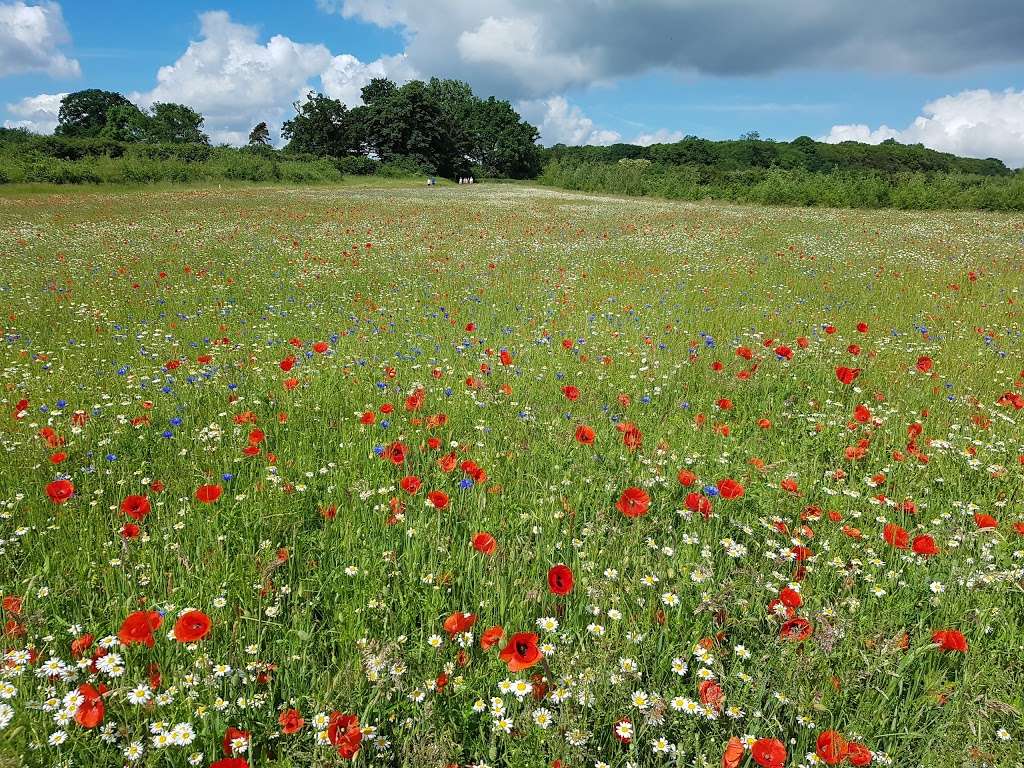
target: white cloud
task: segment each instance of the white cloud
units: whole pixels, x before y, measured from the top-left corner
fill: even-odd
[[[835,125],[821,140],[833,143],[849,140],[875,144],[890,138],[906,144],[920,143],[930,148],[959,155],[978,158],[997,157],[1012,167],[1024,167],[1024,90],[1017,91],[1011,88],[1001,92],[995,92],[984,89],[962,91],[955,95],[948,95],[925,104],[920,115],[905,130],[897,130],[885,125],[873,130],[865,124]]]
[[[14,103],[7,103],[6,110],[17,119],[4,121],[4,128],[24,128],[36,133],[47,134],[52,133],[57,124],[60,104],[66,93],[50,94],[43,94],[26,97]]]
[[[641,133],[629,143],[642,146],[649,146],[653,144],[675,143],[681,141],[685,135],[683,132],[678,130],[673,131],[663,128],[650,133]]]
[[[516,106],[525,119],[537,125],[541,136],[541,142],[546,145],[561,143],[572,145],[605,145],[618,142],[621,138],[619,133],[597,127],[591,119],[585,115],[577,105],[570,105],[563,96],[553,96],[546,99],[522,101]]]
[[[260,44],[256,28],[233,22],[224,10],[200,14],[200,39],[191,42],[182,56],[173,64],[161,67],[157,74],[157,85],[150,91],[131,94],[129,98],[144,107],[156,102],[177,102],[187,104],[204,114],[208,131],[213,142],[244,143],[252,126],[263,120],[276,127],[290,114],[289,105],[305,95],[309,79],[328,68],[332,58],[329,50],[323,45],[297,43],[282,35],[274,35],[264,44]]]
[[[320,75],[324,93],[328,96],[340,100],[351,108],[361,104],[361,89],[374,78],[387,77],[400,85],[419,76],[409,64],[407,58],[402,54],[380,58],[365,64],[352,55],[342,54],[332,58],[328,66]]]
[[[55,77],[76,77],[82,74],[77,60],[69,58],[58,49],[70,41],[70,36],[64,22],[60,5],[55,2],[45,2],[35,5],[28,5],[21,0],[11,3],[0,3],[0,77],[28,72],[41,71]]]

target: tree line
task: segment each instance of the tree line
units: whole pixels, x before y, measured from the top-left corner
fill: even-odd
[[[361,90],[362,105],[352,108],[321,93],[310,93],[305,100],[294,104],[295,115],[282,125],[283,151],[337,159],[362,157],[405,167],[412,171],[450,177],[473,174],[483,177],[534,178],[541,171],[537,128],[522,119],[508,101],[477,97],[468,84],[455,80],[432,78],[427,82],[415,80],[399,86],[387,78],[376,78]],[[94,88],[65,95],[60,106],[55,136],[76,139],[104,139],[127,143],[178,143],[209,144],[209,136],[203,132],[204,116],[184,104],[157,103],[145,111],[118,93]],[[272,136],[265,121],[250,130],[248,146],[253,149],[270,149]]]

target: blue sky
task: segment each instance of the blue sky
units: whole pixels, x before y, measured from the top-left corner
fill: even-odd
[[[207,115],[207,127],[214,140],[239,143],[253,123],[264,118],[276,129],[291,113],[290,105],[310,88],[358,104],[358,90],[370,77],[385,74],[399,80],[436,75],[467,79],[479,93],[507,98],[541,129],[543,144],[674,140],[685,134],[728,139],[750,130],[781,140],[801,135],[873,141],[891,137],[964,154],[1000,157],[1013,166],[1024,165],[1024,3],[1004,1],[905,0],[893,14],[893,4],[831,0],[781,2],[744,0],[565,0],[557,4],[528,0],[293,0],[289,2],[124,2],[0,0],[0,116],[6,124],[51,131],[60,94],[90,86],[121,91],[143,106],[162,99],[187,102]]]

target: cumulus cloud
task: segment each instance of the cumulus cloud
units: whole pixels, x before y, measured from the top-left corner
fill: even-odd
[[[4,121],[4,128],[23,128],[36,133],[47,134],[52,133],[57,124],[60,104],[66,93],[44,94],[26,97],[16,102],[7,104],[6,108],[9,113],[17,119]]]
[[[546,99],[522,101],[516,106],[524,118],[538,126],[542,144],[549,145],[560,143],[571,145],[605,145],[618,142],[621,138],[619,133],[597,127],[591,119],[585,115],[579,107],[571,104],[562,96],[553,96]]]
[[[341,101],[351,108],[361,104],[361,89],[375,78],[387,77],[398,84],[402,84],[418,77],[418,73],[409,65],[407,58],[403,55],[388,56],[366,63],[349,54],[342,54],[332,58],[328,66],[320,75],[324,94]]]
[[[920,115],[905,129],[897,130],[883,124],[874,130],[864,124],[835,125],[822,140],[834,143],[849,140],[875,144],[890,138],[903,143],[921,143],[930,148],[965,156],[979,158],[998,157],[1011,167],[1024,167],[1024,90],[1007,89],[1001,92],[978,89],[945,96],[925,104]]]
[[[641,133],[629,143],[642,146],[649,146],[653,144],[674,143],[682,140],[685,135],[682,131],[662,128],[650,133]]]
[[[55,2],[44,2],[34,5],[29,5],[20,0],[12,3],[0,3],[0,77],[16,74],[41,71],[58,78],[79,76],[81,72],[78,61],[68,57],[58,49],[70,42],[70,36],[65,25],[60,5]]]
[[[517,98],[540,99],[573,88],[657,70],[732,76],[763,74],[792,69],[857,69],[874,71],[939,72],[1024,60],[1024,5],[1014,0],[908,0],[898,3],[878,0],[635,0],[626,4],[597,0],[431,0],[319,0],[322,9],[383,27],[397,27],[405,34],[410,64],[419,71],[463,78],[481,90]]]

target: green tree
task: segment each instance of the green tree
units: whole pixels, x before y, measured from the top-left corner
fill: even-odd
[[[270,147],[270,133],[266,122],[261,122],[251,129],[248,139],[248,145],[252,147]]]
[[[97,137],[106,126],[108,112],[114,107],[135,106],[119,93],[97,89],[88,89],[70,93],[62,99],[55,134],[70,137]]]
[[[460,156],[458,142],[449,134],[450,120],[427,85],[421,81],[413,81],[393,90],[376,80],[364,88],[363,99],[367,106],[357,113],[364,121],[368,146],[383,162],[408,160],[429,172],[451,177],[466,166],[466,159]]]
[[[515,178],[532,178],[540,172],[540,151],[537,142],[539,135],[536,127],[521,119],[509,102],[490,97],[486,100],[476,99],[466,123],[468,142],[468,155],[472,162],[481,166],[488,175]]]
[[[205,119],[202,115],[186,105],[173,103],[154,103],[151,110],[152,116],[151,141],[173,143],[190,143],[209,144],[209,137],[201,130]]]
[[[138,143],[148,141],[153,131],[153,119],[133,104],[127,103],[113,106],[107,111],[105,124],[99,132],[99,137],[130,143]]]
[[[285,148],[290,151],[305,152],[323,156],[341,157],[359,152],[362,145],[362,131],[358,121],[342,102],[319,93],[308,95],[306,102],[295,103],[296,115],[282,125],[281,135],[288,143]]]

